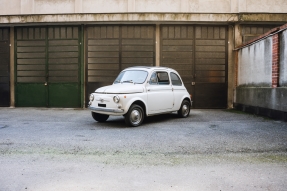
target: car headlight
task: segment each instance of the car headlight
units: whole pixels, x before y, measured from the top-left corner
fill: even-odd
[[[94,95],[92,94],[90,94],[89,100],[92,101],[94,100]]]
[[[114,96],[113,99],[115,103],[119,103],[120,99],[120,97],[118,96]]]

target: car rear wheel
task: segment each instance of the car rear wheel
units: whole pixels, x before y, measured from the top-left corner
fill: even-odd
[[[180,108],[177,113],[178,113],[178,116],[182,118],[185,118],[189,116],[190,110],[190,102],[186,100],[183,100],[183,101]]]
[[[144,119],[144,111],[142,107],[136,104],[133,104],[130,108],[126,115],[124,116],[126,124],[129,126],[134,127],[141,125]]]
[[[109,115],[101,114],[93,112],[91,112],[92,116],[94,119],[95,120],[99,122],[105,122],[109,117]]]

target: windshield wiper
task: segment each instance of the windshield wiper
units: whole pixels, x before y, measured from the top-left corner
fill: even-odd
[[[120,82],[123,83],[128,83],[126,82],[130,83],[133,83],[133,80],[128,80]]]

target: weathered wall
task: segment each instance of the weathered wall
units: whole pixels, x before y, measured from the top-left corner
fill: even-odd
[[[287,30],[282,33],[280,45],[280,55],[279,76],[279,86],[282,87],[287,87]],[[287,97],[285,98],[286,100],[287,98]]]
[[[236,91],[236,96],[237,98],[236,103],[248,106],[260,107],[261,108],[266,108],[274,110],[283,111],[287,112],[287,88],[282,88],[284,87],[278,88],[274,88],[254,87],[238,87]]]
[[[281,43],[279,41],[280,47],[279,87],[273,86],[272,81],[272,69],[274,73],[274,69],[274,54],[277,50],[273,44],[279,43],[275,42],[273,36],[268,37],[265,39],[243,48],[239,49],[238,56],[238,86],[236,89],[236,94],[235,105],[240,106],[258,108],[253,111],[257,112],[260,110],[259,108],[267,109],[271,111],[281,111],[285,116],[284,112],[287,112],[287,88],[286,84],[287,80],[287,43],[287,29],[282,34]]]
[[[243,49],[239,50],[238,65],[238,86],[261,87],[271,87],[272,81],[272,36],[266,39]]]
[[[286,13],[287,5],[287,1],[285,0],[227,0],[161,0],[0,0],[0,15],[10,15],[33,14],[48,14],[79,13],[119,13],[130,12],[128,13],[137,12],[144,13],[148,12],[161,13],[168,13],[172,12],[181,13],[191,12],[196,13],[238,13],[242,12],[247,13]]]

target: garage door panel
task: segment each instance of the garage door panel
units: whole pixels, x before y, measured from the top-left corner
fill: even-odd
[[[119,46],[88,46],[88,50],[90,54],[90,51],[96,51],[94,52],[103,51],[109,51],[107,52],[119,51]]]
[[[95,64],[112,64],[119,63],[119,58],[88,58],[88,63]]]
[[[79,39],[79,27],[73,26],[49,26],[47,27],[17,27],[15,30],[17,35],[16,38],[16,52],[17,61],[16,66],[17,70],[16,85],[16,93],[17,95],[16,106],[55,107],[80,107],[80,80],[79,72],[80,68],[79,60],[80,54]],[[67,101],[71,95],[67,94],[71,91],[66,88],[58,88],[56,87],[65,87],[74,86],[73,97],[79,98],[77,99],[69,100],[72,102],[59,102],[60,105],[50,104],[57,101],[53,93],[62,95]],[[41,99],[30,100],[34,95],[31,94],[37,94]],[[31,91],[24,91],[24,87],[25,87]]]
[[[37,83],[41,82],[43,85],[46,81],[46,78],[44,77],[39,77],[35,76],[31,77],[27,76],[29,77],[22,76],[18,76],[17,79],[17,83],[18,81],[17,87],[19,84],[20,83]]]
[[[88,67],[88,71],[91,69],[96,69],[94,70],[99,69],[106,69],[111,70],[116,69],[118,72],[119,68],[118,69],[119,65],[117,64],[89,64]]]
[[[86,50],[87,72],[87,84],[86,101],[88,104],[88,95],[96,89],[102,86],[112,84],[120,71],[128,67],[135,66],[149,66],[154,65],[155,59],[155,30],[154,26],[142,25],[117,25],[107,26],[104,25],[100,26],[91,26],[87,27],[87,34],[86,38],[87,46]]]
[[[153,40],[146,39],[142,40],[144,39],[123,39],[122,41],[122,45],[149,45],[153,44]]]
[[[37,84],[38,83],[30,84],[22,83],[18,83],[17,86],[16,100],[17,106],[22,107],[42,107],[46,106],[46,88],[43,83]]]
[[[192,51],[193,49],[193,47],[191,46],[164,46],[163,49],[163,51],[171,52],[184,51]]]
[[[50,58],[48,61],[49,64],[75,64],[79,62],[78,58]]]
[[[198,48],[195,50],[202,52],[225,52],[225,46],[199,46],[195,47]]]
[[[70,107],[74,108],[79,107],[78,103],[80,98],[79,89],[78,83],[60,83],[53,84],[53,83],[49,85],[49,106],[52,107]],[[65,81],[67,80],[65,79],[64,79]]]
[[[137,65],[141,64],[150,66],[154,63],[154,59],[152,58],[122,58],[122,63],[130,63],[136,65]]]
[[[225,46],[226,41],[224,40],[202,40],[198,39],[197,41],[196,39],[196,45],[197,45],[201,46],[199,45],[214,46],[220,46],[218,45],[223,46]]]
[[[226,63],[226,62],[225,58],[221,59],[196,59],[197,66],[200,65],[225,65]]]
[[[227,88],[225,84],[201,84],[197,86],[195,86],[196,97],[200,97],[201,99],[196,98],[196,107],[199,108],[221,108],[226,105],[227,95]]]
[[[114,45],[118,46],[119,42],[119,40],[117,39],[101,39],[95,40],[89,39],[88,41],[88,45],[101,45],[105,46]]]
[[[150,46],[146,45],[147,46],[133,45],[124,45],[126,46],[122,46],[122,51],[130,51],[139,52],[143,51],[141,52],[152,51],[153,53],[154,49],[154,46]]]
[[[226,68],[227,59],[226,52],[226,26],[208,26],[176,25],[161,26],[161,66],[171,67],[177,70],[181,76],[185,85],[189,92],[193,94],[194,108],[225,108],[227,104],[226,94],[227,90],[226,81],[227,83]],[[214,94],[217,99],[211,99],[210,95]],[[209,88],[213,91],[207,90]],[[215,94],[212,92],[218,92]]]
[[[17,43],[17,48],[22,47],[20,46],[27,47],[25,46],[31,47],[35,47],[39,46],[40,48],[40,46],[45,47],[45,41],[41,40],[36,40],[26,41],[22,41],[18,40]]]
[[[45,47],[34,46],[32,47],[19,47],[17,48],[17,52],[21,53],[28,52],[45,52]]]
[[[57,46],[50,47],[47,49],[51,52],[56,52],[71,51],[78,51],[78,46],[71,46],[73,45],[69,46],[59,46],[61,45]]]
[[[78,40],[49,40],[49,46],[72,46],[76,45],[77,47],[78,43]]]
[[[209,58],[216,59],[221,58],[225,58],[226,54],[225,52],[197,52],[196,57],[197,59],[204,58],[211,59]]]
[[[17,62],[18,66],[22,64],[24,65],[27,64],[40,65],[45,64],[45,59],[38,59],[30,58],[28,59],[17,59]]]
[[[111,51],[107,52],[96,52],[98,53],[93,52],[89,52],[88,55],[89,58],[94,57],[102,58],[103,56],[103,58],[107,57],[109,58],[114,57],[118,58],[116,57],[119,57],[119,53],[118,52],[114,52]]]
[[[188,58],[192,59],[193,57],[192,53],[191,55],[190,52],[183,52],[179,51],[181,52],[163,52],[162,55],[164,58],[178,58],[176,59]]]

